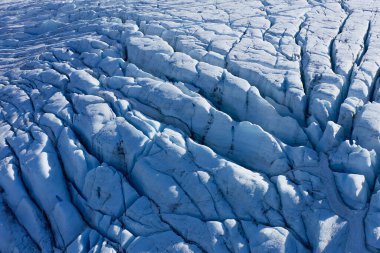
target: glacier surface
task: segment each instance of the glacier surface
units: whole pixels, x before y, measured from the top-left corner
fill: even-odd
[[[142,1],[110,0],[94,1],[0,0],[0,252],[129,252],[216,252],[264,252],[301,253],[380,252],[380,0],[266,0]]]

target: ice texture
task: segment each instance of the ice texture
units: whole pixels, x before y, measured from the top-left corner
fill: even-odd
[[[0,252],[103,252],[211,252],[264,252],[301,253],[380,252],[380,15],[380,1],[343,0],[319,1],[309,0],[196,1],[184,0],[162,1],[84,1],[16,1],[2,0],[0,8]]]

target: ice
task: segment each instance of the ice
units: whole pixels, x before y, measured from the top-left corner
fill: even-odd
[[[322,136],[321,136],[317,145],[317,150],[320,151],[327,152],[334,149],[335,148],[344,140],[344,135],[343,130],[341,126],[331,121],[330,120],[327,124]]]
[[[320,210],[314,210],[315,218],[311,218],[310,222],[307,223],[308,236],[310,237],[310,241],[315,245],[315,252],[345,252],[351,249],[346,249],[344,244],[341,243],[346,240],[348,232],[347,222],[342,219],[338,216],[332,214],[331,212],[322,209]]]
[[[110,215],[114,217],[118,217],[122,214],[124,207],[124,203],[119,201],[123,199],[123,187],[120,183],[121,179],[117,172],[113,171],[106,166],[99,166],[86,174],[83,190],[84,197],[88,200],[87,202],[89,206],[93,209],[101,211],[102,213]],[[130,197],[128,193],[126,193],[127,197]]]
[[[225,1],[96,1],[54,2],[29,0],[14,2],[6,0],[0,6],[0,188],[0,252],[275,252],[376,252],[380,250],[380,184],[379,177],[380,128],[379,27],[379,1],[285,1],[281,0]]]
[[[54,20],[47,20],[45,21],[44,21],[37,26],[35,27],[30,27],[25,31],[28,33],[35,35],[51,32],[53,32],[64,25],[64,23]]]
[[[378,172],[378,162],[376,156],[376,152],[373,150],[369,151],[361,146],[355,144],[351,145],[348,140],[341,143],[337,150],[330,156],[330,160],[331,168],[336,171],[364,175],[370,188],[374,187],[375,181],[375,176]]]
[[[374,103],[369,103],[363,107],[362,111],[358,114],[354,124],[352,136],[353,134],[353,139],[357,140],[357,143],[366,148],[370,150],[374,149],[376,153],[380,153],[380,140],[378,137],[380,134],[380,119],[379,115],[380,105],[379,103],[373,102]]]
[[[260,252],[270,252],[271,250],[275,250],[278,252],[286,252],[290,251],[303,252],[307,252],[307,250],[296,240],[294,238],[287,230],[281,227],[267,227],[263,225],[257,225],[253,223],[248,221],[242,222],[243,228],[246,234],[248,234],[248,239],[251,252],[259,251]]]
[[[166,232],[154,234],[146,237],[139,237],[127,248],[128,252],[175,252],[192,253],[203,252],[197,246],[185,243],[179,236],[172,232]]]
[[[367,184],[363,175],[352,174],[338,173],[334,174],[338,190],[340,192],[343,199],[349,206],[355,209],[360,209],[364,208],[366,203],[368,202],[369,190],[368,184]]]
[[[380,192],[376,191],[371,197],[370,205],[367,217],[366,216],[365,225],[367,238],[366,239],[368,244],[371,246],[376,248],[379,247],[380,237],[379,224],[378,220],[379,222],[380,201],[379,203],[380,197],[379,199]]]
[[[27,191],[24,187],[20,175],[19,169],[12,161],[9,157],[2,160],[0,166],[1,177],[0,184],[4,191],[3,195],[11,209],[17,218],[23,225],[25,229],[29,232],[32,239],[42,248],[48,250],[52,250],[52,238],[47,229],[47,222],[41,211],[37,207],[33,201],[28,195]]]
[[[0,204],[1,202],[0,211],[1,222],[0,225],[0,234],[2,238],[0,242],[0,249],[5,252],[12,252],[16,251],[23,252],[39,252],[38,248],[24,229],[18,222],[12,214],[7,208],[1,196],[0,199]]]
[[[99,85],[99,81],[88,73],[82,70],[77,70],[79,71],[72,72],[72,74],[70,74],[70,81],[67,86],[67,89],[74,92],[82,92],[83,90],[92,89],[96,89]]]

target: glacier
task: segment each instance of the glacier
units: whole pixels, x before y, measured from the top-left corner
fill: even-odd
[[[226,0],[173,0],[169,1],[113,0],[88,1],[84,0],[0,0],[0,252],[68,252],[129,252],[214,252],[351,253],[380,252],[380,0],[252,0],[248,1]]]

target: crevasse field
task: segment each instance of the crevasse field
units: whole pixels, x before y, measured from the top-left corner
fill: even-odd
[[[380,252],[380,0],[249,0],[194,1],[186,0],[149,1],[117,0],[90,1],[0,0],[0,253],[150,252],[263,253],[304,253]]]

